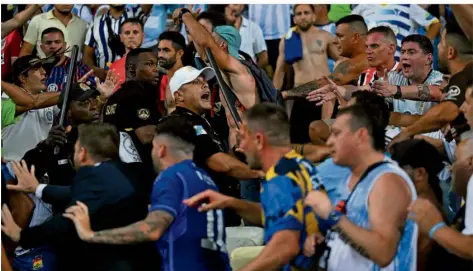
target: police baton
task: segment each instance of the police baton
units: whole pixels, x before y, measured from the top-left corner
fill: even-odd
[[[75,44],[72,49],[71,56],[71,60],[69,63],[68,71],[67,75],[67,79],[65,87],[66,88],[61,91],[65,92],[63,94],[63,98],[62,102],[60,115],[59,124],[63,127],[65,126],[67,110],[68,110],[69,94],[71,90],[74,79],[75,72],[77,67],[77,60],[79,51],[79,47]],[[60,147],[56,146],[54,150],[55,154],[59,153]]]
[[[224,98],[227,104],[231,114],[235,122],[238,129],[240,128],[240,125],[241,119],[236,109],[235,104],[238,100],[238,99],[233,90],[226,84],[216,63],[213,55],[210,49],[206,48],[205,50],[211,67],[214,69],[217,80]]]

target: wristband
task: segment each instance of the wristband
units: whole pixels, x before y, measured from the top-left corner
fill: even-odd
[[[190,10],[186,8],[182,8],[179,13],[178,20],[179,18],[179,23],[182,23],[182,16],[186,13],[190,13]]]
[[[430,239],[433,239],[433,236],[437,230],[441,228],[446,226],[446,223],[442,221],[443,222],[440,222],[435,225],[430,229],[429,234],[428,234]]]
[[[401,87],[399,86],[395,86],[397,87],[397,91],[394,96],[395,99],[399,99],[403,97],[402,96]]]

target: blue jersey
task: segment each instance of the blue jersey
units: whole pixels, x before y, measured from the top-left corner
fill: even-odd
[[[277,232],[284,230],[294,230],[300,232],[299,244],[301,249],[299,254],[289,264],[284,267],[283,271],[304,270],[309,268],[313,263],[311,258],[306,257],[302,254],[302,250],[306,237],[319,231],[324,231],[323,227],[317,222],[315,215],[311,208],[304,205],[304,200],[310,191],[314,190],[323,189],[316,177],[316,169],[312,164],[294,151],[291,151],[278,161],[279,162],[266,173],[266,181],[263,183],[261,191],[261,202],[263,210],[264,236],[265,243],[268,243]]]
[[[226,250],[224,220],[222,210],[213,210],[206,212],[198,212],[196,208],[189,208],[182,203],[184,200],[208,189],[218,190],[213,181],[206,172],[199,168],[191,160],[186,160],[175,165],[162,172],[155,181],[152,192],[150,212],[158,210],[165,211],[174,216],[174,222],[157,242],[157,247],[162,257],[162,271],[223,271],[230,270],[228,256]]]

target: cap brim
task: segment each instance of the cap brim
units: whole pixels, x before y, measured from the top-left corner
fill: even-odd
[[[91,89],[85,92],[75,99],[73,100],[78,101],[83,101],[95,96],[97,96],[99,95],[99,91],[93,88],[91,88]]]
[[[201,68],[200,72],[196,78],[202,75],[204,76],[205,81],[208,81],[215,77],[215,71],[210,67],[206,67],[202,69]],[[193,81],[195,79],[194,77]]]

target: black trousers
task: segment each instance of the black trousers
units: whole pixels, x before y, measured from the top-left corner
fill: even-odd
[[[273,69],[274,72],[276,70],[276,66],[277,60],[279,53],[279,45],[280,39],[276,39],[272,40],[265,40],[266,42],[268,55],[269,63]]]

